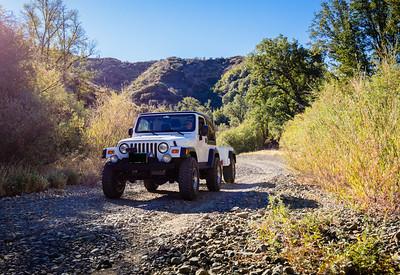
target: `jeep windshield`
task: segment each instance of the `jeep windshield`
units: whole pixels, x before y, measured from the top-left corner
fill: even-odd
[[[195,130],[195,115],[191,114],[167,114],[163,115],[150,115],[140,116],[137,122],[135,132],[138,133],[143,133],[166,132],[191,132]]]

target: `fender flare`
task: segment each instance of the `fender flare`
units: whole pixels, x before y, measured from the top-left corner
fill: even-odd
[[[211,148],[213,149],[209,149],[208,161],[207,163],[208,167],[213,167],[214,165],[215,160],[216,156],[220,157],[217,148]]]
[[[231,158],[233,158],[236,163],[236,155],[234,151],[229,151],[228,157]]]
[[[194,147],[181,147],[180,156],[180,157],[185,158],[189,157],[189,156],[193,157],[198,161],[197,155],[196,151]]]

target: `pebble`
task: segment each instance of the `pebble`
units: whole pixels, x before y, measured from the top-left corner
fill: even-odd
[[[188,274],[191,270],[191,266],[187,265],[182,265],[184,266],[179,267],[178,272],[184,274]]]
[[[209,275],[209,272],[206,270],[202,268],[200,269],[198,269],[195,274],[196,275]]]

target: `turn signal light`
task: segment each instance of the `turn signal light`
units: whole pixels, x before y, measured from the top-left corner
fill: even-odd
[[[178,154],[179,153],[179,149],[172,149],[171,152],[173,154]]]
[[[108,149],[107,154],[110,155],[114,154],[114,150],[109,150]]]

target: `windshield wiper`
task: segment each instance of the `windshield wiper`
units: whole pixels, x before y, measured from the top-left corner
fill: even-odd
[[[174,131],[182,135],[183,136],[185,135],[183,133],[179,131]]]
[[[150,132],[154,135],[158,136],[158,134],[157,134],[153,131],[148,131]]]

